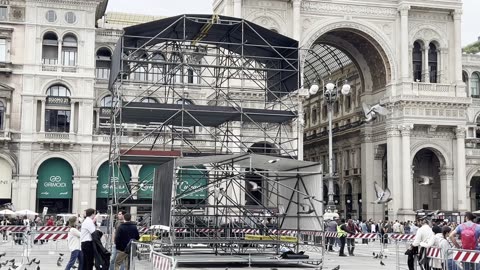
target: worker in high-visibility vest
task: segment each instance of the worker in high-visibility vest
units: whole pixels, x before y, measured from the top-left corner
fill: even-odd
[[[346,256],[348,255],[344,254],[344,249],[346,242],[346,240],[348,233],[353,234],[355,234],[355,232],[351,231],[348,229],[344,219],[343,217],[340,221],[340,225],[337,226],[337,236],[340,240],[340,247],[339,256]]]

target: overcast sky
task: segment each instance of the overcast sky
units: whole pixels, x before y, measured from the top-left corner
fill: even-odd
[[[109,0],[107,11],[114,11],[162,16],[171,16],[188,13],[193,14],[210,14],[212,11],[212,6],[213,0]],[[478,22],[478,16],[480,16],[480,0],[463,0],[464,6],[462,25],[462,45],[466,45],[477,40],[478,36],[480,36],[480,28]]]

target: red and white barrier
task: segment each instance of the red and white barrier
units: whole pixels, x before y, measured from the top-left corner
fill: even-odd
[[[140,234],[144,234],[148,232],[149,230],[149,228],[145,227],[138,227],[138,230]]]
[[[395,240],[413,240],[415,239],[415,235],[405,234],[391,234],[390,237],[391,238]]]
[[[196,229],[196,232],[205,233],[219,232],[223,232],[224,230],[225,229],[221,229],[207,228],[202,228],[200,229]]]
[[[174,268],[174,263],[173,259],[167,256],[154,252],[152,252],[151,257],[152,265],[154,270],[173,270]]]
[[[68,232],[70,229],[70,227],[64,226],[42,226],[37,228],[37,231],[42,232]]]
[[[64,240],[68,238],[68,234],[66,233],[40,233],[36,235],[35,236],[34,240]]]
[[[358,233],[356,234],[350,234],[346,237],[348,238],[361,239],[373,239],[377,238],[377,234],[375,233]]]
[[[302,231],[301,233],[304,235],[322,236],[323,235],[331,232],[312,231]],[[329,237],[331,236],[327,236],[325,237]],[[336,235],[335,236],[336,238]]]
[[[324,232],[324,236],[328,238],[336,238],[338,235],[338,233],[336,232]]]
[[[186,233],[190,231],[186,228],[176,228],[175,231],[175,233]]]
[[[27,226],[18,226],[10,225],[6,225],[4,226],[0,226],[0,231],[4,231],[17,232],[23,232],[27,231]]]
[[[257,229],[233,229],[232,232],[235,233],[239,233],[254,234],[258,234],[259,232],[259,230]]]
[[[426,256],[430,258],[441,259],[442,259],[442,255],[441,248],[437,247],[431,247],[427,249],[427,253]]]
[[[271,230],[267,231],[271,234],[280,235],[296,235],[297,233],[297,231],[293,230],[279,230],[273,229],[275,230]]]
[[[453,260],[458,262],[473,263],[480,263],[480,253],[478,252],[473,251],[469,250],[454,250],[453,253]]]

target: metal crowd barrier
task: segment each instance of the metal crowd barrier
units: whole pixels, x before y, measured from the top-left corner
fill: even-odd
[[[480,251],[474,250],[452,249],[448,249],[447,252],[446,260],[445,260],[447,267],[446,269],[451,270],[461,270],[459,269],[468,270],[480,270]]]
[[[162,252],[155,251],[155,246],[151,244],[142,243],[142,242],[133,241],[131,246],[131,250],[129,258],[130,262],[130,270],[175,270],[177,262],[174,258],[161,253]]]
[[[413,241],[415,237],[415,235],[411,234],[391,234],[390,233],[389,238],[394,241],[395,245],[395,254],[396,266],[396,270],[409,270],[408,265],[405,264],[405,265],[401,263],[401,258],[406,262],[408,258],[405,254],[405,252]],[[418,264],[416,258],[414,258],[414,266],[416,270]],[[403,248],[399,248],[401,247],[403,243]]]

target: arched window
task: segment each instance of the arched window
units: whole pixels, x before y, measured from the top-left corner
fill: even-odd
[[[117,99],[112,97],[111,95],[108,95],[101,99],[100,106],[102,107],[106,107],[110,108],[112,107],[112,103],[114,106],[115,104],[113,103],[117,101]]]
[[[480,75],[478,72],[474,72],[471,76],[470,82],[471,96],[471,97],[476,98],[480,98]]]
[[[56,34],[52,32],[48,32],[43,35],[42,49],[42,63],[46,65],[57,65],[58,61],[58,38]]]
[[[154,53],[151,60],[152,64],[151,62],[150,80],[155,83],[162,83],[164,82],[165,58],[162,54],[158,53]]]
[[[3,130],[4,128],[4,124],[5,108],[4,103],[0,101],[0,130]]]
[[[68,34],[63,37],[62,50],[62,60],[63,60],[62,64],[65,66],[76,66],[77,62],[77,56],[78,48],[77,39],[73,34]]]
[[[462,71],[462,81],[465,83],[466,87],[467,94],[468,94],[469,88],[469,80],[468,75],[466,71]]]
[[[143,54],[139,56],[141,57],[134,58],[139,61],[132,63],[133,75],[133,80],[136,81],[145,81],[147,80],[148,72],[147,74],[148,67],[148,63],[147,65],[148,58],[146,54]]]
[[[431,43],[429,44],[428,59],[428,64],[430,80],[430,83],[437,83],[438,81],[438,54],[437,47],[435,44]]]
[[[170,64],[169,71],[169,75],[172,76],[173,82],[174,83],[181,83],[183,82],[182,77],[182,60],[181,56],[177,53],[175,53],[171,55],[169,66]]]
[[[146,97],[140,100],[142,101],[140,102],[145,103],[157,103],[159,102],[155,99],[150,97]]]
[[[99,79],[109,79],[111,63],[111,57],[112,55],[110,50],[106,48],[101,48],[97,51],[96,58],[96,78]]]
[[[69,132],[70,130],[71,109],[70,102],[70,90],[66,87],[62,85],[53,85],[47,89],[46,94],[47,96],[46,100],[45,119],[45,131],[50,132]]]
[[[412,53],[413,65],[413,80],[416,82],[422,81],[422,47],[421,45],[417,40],[414,44]]]

